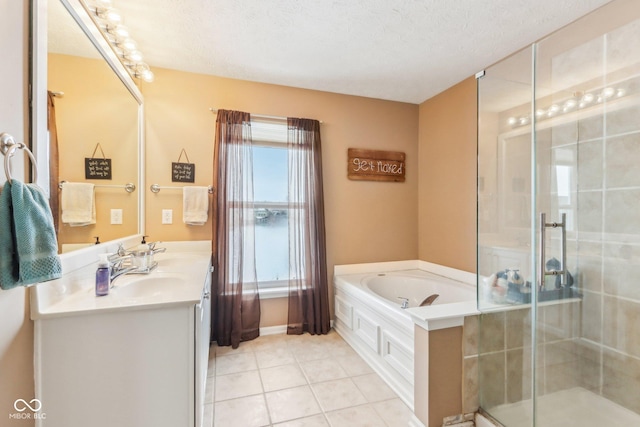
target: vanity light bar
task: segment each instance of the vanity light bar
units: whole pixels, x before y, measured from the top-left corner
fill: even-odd
[[[175,186],[161,186],[157,184],[152,184],[150,187],[150,191],[154,193],[159,193],[161,189],[182,189],[186,187],[182,186],[183,187]],[[212,195],[214,191],[213,186],[208,186],[208,193]]]

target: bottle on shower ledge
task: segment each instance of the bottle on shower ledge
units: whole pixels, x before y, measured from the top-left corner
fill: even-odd
[[[108,254],[100,254],[99,257],[98,268],[96,271],[96,277],[95,290],[96,296],[103,296],[108,295],[109,291],[110,283],[110,269],[109,265]]]

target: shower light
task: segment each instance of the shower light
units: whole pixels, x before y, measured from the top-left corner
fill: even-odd
[[[536,119],[543,120],[572,111],[576,109],[582,109],[587,107],[595,102],[600,103],[613,97],[618,98],[624,97],[627,93],[625,88],[606,87],[601,90],[599,94],[576,92],[573,97],[567,99],[562,102],[552,104],[547,109],[543,108],[536,109],[535,114]],[[528,115],[518,117],[512,116],[507,119],[508,125],[514,127],[528,125],[531,121]]]

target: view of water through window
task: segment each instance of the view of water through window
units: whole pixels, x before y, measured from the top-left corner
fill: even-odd
[[[254,185],[255,221],[256,270],[259,282],[285,280],[289,278],[288,214],[286,205],[288,198],[288,161],[286,145],[281,147],[265,146],[255,146],[253,150]]]

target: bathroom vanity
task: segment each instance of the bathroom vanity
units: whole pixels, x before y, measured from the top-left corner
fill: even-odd
[[[155,255],[159,266],[148,275],[125,275],[116,279],[108,296],[100,297],[94,295],[94,263],[68,273],[62,279],[37,285],[32,291],[32,317],[35,322],[35,361],[36,397],[42,404],[41,412],[45,417],[36,421],[38,426],[153,427],[202,426],[208,359],[210,320],[211,253],[200,246],[179,245],[172,247],[168,244],[168,252]]]

